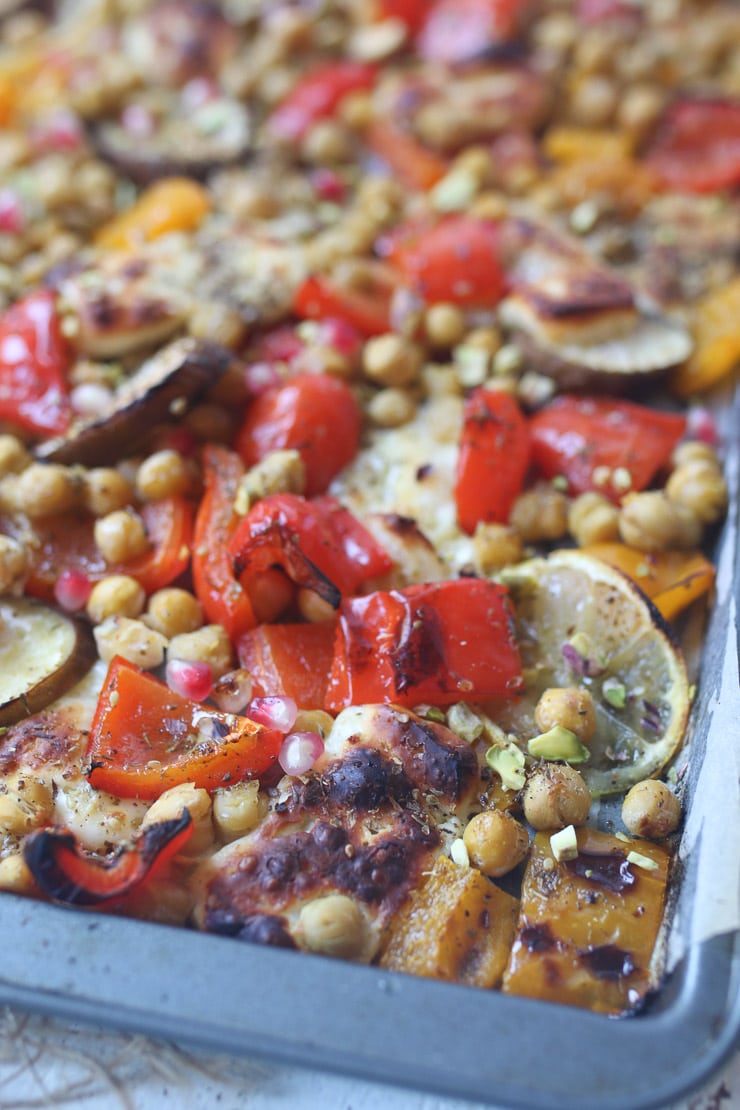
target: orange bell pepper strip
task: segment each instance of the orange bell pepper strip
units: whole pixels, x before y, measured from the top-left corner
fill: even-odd
[[[397,126],[383,121],[374,121],[366,131],[364,137],[368,145],[375,154],[387,164],[404,186],[411,189],[425,192],[432,188],[448,171],[448,164],[436,154],[428,150],[411,135]]]
[[[584,547],[584,551],[626,574],[653,603],[666,620],[672,620],[695,600],[705,594],[712,588],[715,576],[714,566],[699,552],[677,552],[645,553],[618,543],[604,543]]]
[[[100,229],[96,237],[96,243],[100,247],[116,250],[133,249],[173,231],[191,231],[196,230],[210,210],[211,203],[207,190],[191,179],[178,177],[160,179],[144,191],[132,207],[121,213]]]
[[[740,276],[728,285],[710,293],[696,306],[693,323],[695,346],[693,354],[672,376],[671,387],[679,397],[688,397],[697,393],[705,392],[730,375],[740,362]]]

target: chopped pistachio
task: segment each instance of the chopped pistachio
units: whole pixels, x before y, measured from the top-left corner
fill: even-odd
[[[414,712],[419,716],[431,721],[444,724],[446,720],[444,712],[436,706],[426,705],[415,706]]]
[[[645,563],[640,563],[637,567],[635,572],[638,577],[647,577],[651,575],[651,570],[649,566]]]
[[[504,344],[496,353],[493,359],[492,368],[494,376],[506,376],[511,374],[515,374],[523,367],[523,357],[522,352],[519,347],[514,344]]]
[[[605,680],[602,686],[602,692],[605,699],[613,708],[624,709],[626,705],[626,686],[614,677]]]
[[[624,833],[619,831],[615,833],[615,837],[621,841],[627,843],[631,842],[629,837]]]
[[[475,742],[482,734],[484,727],[483,722],[473,710],[464,702],[460,702],[451,706],[447,713],[447,726],[462,739],[471,744]]]
[[[467,388],[473,388],[483,383],[487,378],[491,355],[486,350],[468,345],[462,344],[454,348],[453,355],[456,368],[456,375],[460,384]]]
[[[567,492],[569,488],[569,481],[565,475],[558,474],[553,477],[550,484],[557,490],[564,492]]]
[[[450,855],[453,862],[462,867],[469,867],[470,865],[468,850],[463,839],[458,837],[452,843],[450,849]]]
[[[569,825],[551,836],[550,839],[550,844],[553,855],[558,862],[561,862],[577,858],[578,854],[578,847],[576,833],[575,829],[573,825]]]
[[[612,484],[615,490],[619,493],[624,493],[631,489],[633,482],[632,475],[628,469],[624,467],[617,467],[614,471],[612,477]]]
[[[580,741],[575,733],[565,727],[558,725],[528,741],[528,751],[530,755],[547,760],[562,760],[569,763],[578,764],[586,762],[589,757],[589,751]]]
[[[655,871],[659,869],[659,864],[650,858],[636,851],[630,851],[627,856],[627,862],[646,871]]]
[[[500,776],[502,785],[505,790],[521,790],[525,783],[524,767],[525,763],[524,755],[515,743],[511,742],[504,747],[493,745],[486,753],[486,764]]]
[[[588,198],[578,204],[571,212],[569,221],[572,230],[578,234],[586,234],[594,228],[600,217],[600,211],[598,205]]]

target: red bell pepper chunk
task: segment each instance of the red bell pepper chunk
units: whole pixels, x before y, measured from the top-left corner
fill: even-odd
[[[252,692],[254,696],[285,696],[293,698],[300,709],[309,709],[323,707],[333,657],[336,621],[331,620],[310,624],[278,624],[262,625],[244,634],[237,643],[237,651],[241,666],[248,670],[252,677]]]
[[[274,451],[293,448],[298,451],[304,463],[307,495],[312,496],[324,492],[335,475],[355,457],[359,444],[361,428],[361,413],[353,392],[345,382],[326,374],[305,373],[296,375],[277,388],[266,391],[253,400],[237,438],[236,449],[246,464],[252,466]]]
[[[405,281],[427,303],[452,302],[465,307],[491,307],[498,303],[506,291],[506,279],[500,259],[501,241],[498,225],[491,221],[462,215],[447,217],[435,225],[403,228],[386,241],[390,261],[399,269]]]
[[[283,101],[273,112],[268,121],[269,130],[279,139],[290,142],[300,141],[315,122],[333,115],[343,99],[350,93],[370,89],[376,80],[376,67],[364,63],[349,61],[340,61],[326,64],[302,77]]]
[[[530,418],[532,462],[546,478],[563,477],[567,479],[569,494],[576,495],[589,490],[597,490],[617,503],[625,492],[644,490],[660,470],[668,464],[673,450],[686,431],[686,417],[652,409],[629,402],[603,398],[562,395]],[[614,475],[617,470],[623,472],[614,485]]]
[[[50,435],[62,434],[68,430],[72,413],[67,391],[66,376],[70,361],[70,353],[62,332],[54,294],[42,289],[33,293],[10,307],[0,318],[0,418],[35,434]]]
[[[205,491],[196,516],[193,549],[192,571],[195,592],[209,621],[221,624],[233,640],[257,623],[249,596],[234,574],[232,561],[228,553],[227,546],[241,520],[234,512],[234,501],[240,481],[244,473],[244,466],[238,455],[224,447],[210,444],[204,448],[202,460]]]
[[[94,541],[94,520],[91,516],[55,515],[34,521],[34,531],[38,539],[38,546],[29,547],[32,567],[26,586],[26,593],[44,600],[53,600],[55,583],[62,571],[79,570],[93,583],[116,573],[125,574],[136,579],[148,595],[169,585],[187,569],[190,559],[193,522],[193,506],[187,499],[176,497],[150,503],[140,509],[150,544],[149,550],[135,560],[115,565],[107,564]]]
[[[521,663],[505,588],[486,580],[471,578],[409,587],[400,591],[378,592],[342,602],[333,661],[325,708],[335,713],[352,704],[390,702],[410,707],[427,702],[441,707],[459,701],[515,696],[523,689]]]
[[[397,276],[393,270],[379,262],[373,263],[368,262],[363,271],[363,277],[366,281],[361,288],[344,284],[327,275],[313,275],[304,281],[295,295],[294,306],[297,315],[305,319],[321,320],[331,317],[339,318],[355,327],[363,336],[368,337],[384,334],[390,330],[391,301],[398,285]]]
[[[31,834],[24,843],[23,856],[39,888],[52,900],[68,905],[97,906],[125,897],[157,872],[185,846],[193,831],[193,821],[186,809],[180,817],[152,825],[139,833],[131,846],[123,846],[104,859],[86,853],[72,832],[56,829],[45,829]]]
[[[669,107],[658,128],[647,152],[646,164],[655,174],[665,189],[696,193],[712,192],[740,184],[740,101],[715,98],[680,100]]]
[[[295,584],[314,590],[336,608],[341,596],[354,593],[363,583],[390,570],[394,564],[389,556],[359,521],[333,497],[325,496],[309,500],[293,494],[274,494],[260,500],[242,520],[228,545],[236,576],[248,584],[249,577],[273,566],[279,566]]]
[[[92,786],[120,797],[156,798],[173,786],[189,782],[209,791],[261,775],[275,762],[283,739],[282,733],[266,729],[247,718],[219,712],[176,693],[156,678],[120,657],[115,657],[110,665],[93,720],[87,750],[90,767],[88,780]]]
[[[528,467],[530,454],[530,436],[527,422],[516,402],[503,391],[478,388],[466,399],[455,490],[458,520],[464,531],[472,533],[479,522],[506,523],[515,500],[521,491]]]

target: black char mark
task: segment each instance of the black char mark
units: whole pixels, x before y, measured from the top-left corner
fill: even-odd
[[[449,801],[458,801],[476,779],[478,771],[476,755],[468,745],[456,740],[450,731],[434,723],[410,717],[397,741],[397,748],[405,770],[414,785],[431,791]]]
[[[625,856],[619,853],[610,855],[598,855],[591,853],[582,853],[575,860],[566,862],[566,867],[573,873],[592,882],[600,885],[615,893],[620,893],[634,886],[637,880]]]
[[[329,813],[338,811],[367,812],[376,810],[392,801],[404,803],[411,794],[411,785],[402,768],[373,748],[357,747],[347,753],[344,757],[333,762],[324,773],[296,786],[293,804],[300,809],[314,809],[319,806],[322,811]]]
[[[603,945],[589,948],[579,953],[579,957],[596,978],[614,981],[630,976],[635,970],[635,966],[629,953],[615,945]]]

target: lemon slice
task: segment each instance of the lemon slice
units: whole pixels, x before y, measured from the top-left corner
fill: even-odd
[[[675,753],[683,738],[689,710],[689,689],[685,663],[660,614],[629,578],[601,561],[577,551],[556,551],[547,558],[535,558],[505,572],[516,612],[517,633],[523,660],[526,688],[522,699],[495,713],[499,723],[517,736],[522,745],[539,731],[534,723],[534,710],[541,693],[549,687],[581,686],[589,690],[596,704],[597,726],[587,763],[578,767],[595,796],[625,791],[638,781],[657,774]]]

